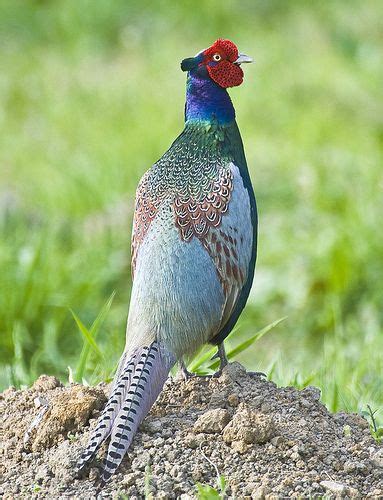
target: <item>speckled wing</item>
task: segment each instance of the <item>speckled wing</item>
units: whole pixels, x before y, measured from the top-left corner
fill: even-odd
[[[211,190],[207,193],[204,199],[197,202],[192,199],[182,201],[176,198],[174,204],[175,221],[179,231],[181,239],[187,242],[194,237],[199,239],[213,261],[224,293],[225,299],[219,331],[223,328],[231,316],[246,282],[253,249],[253,230],[251,218],[250,200],[248,192],[245,188],[238,168],[232,163],[220,170],[218,178],[211,186]]]
[[[205,246],[215,264],[223,289],[225,297],[225,304],[223,309],[220,330],[224,327],[230,318],[239,299],[243,288],[248,279],[249,267],[253,251],[253,229],[251,215],[249,194],[245,187],[238,168],[232,163],[230,169],[232,173],[232,190],[227,212],[223,217],[220,226],[211,228],[206,238]]]
[[[178,230],[180,239],[187,244],[195,238],[200,242],[213,261],[225,298],[220,327],[216,333],[222,329],[229,319],[239,298],[248,277],[248,271],[254,243],[248,191],[245,188],[238,168],[232,162],[217,166],[214,177],[210,179],[205,188],[194,195],[188,186],[172,186],[172,182],[164,186],[160,183],[164,176],[158,177],[156,166],[144,175],[137,188],[132,240],[132,276],[134,277],[138,251],[146,235],[162,204],[170,202],[175,225]],[[185,265],[195,265],[189,262]]]
[[[133,218],[132,240],[131,249],[131,269],[132,279],[134,279],[135,270],[138,250],[149,228],[151,223],[154,219],[162,202],[162,198],[155,193],[152,192],[150,182],[151,170],[145,173],[138,185],[136,192],[134,217]]]

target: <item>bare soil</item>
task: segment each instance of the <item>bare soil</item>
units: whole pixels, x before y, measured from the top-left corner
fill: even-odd
[[[227,366],[219,379],[194,378],[187,381],[169,380],[156,404],[142,425],[127,456],[111,481],[98,493],[96,484],[106,446],[101,448],[98,458],[83,478],[75,478],[75,464],[106,400],[107,387],[102,385],[92,388],[77,385],[63,386],[53,377],[41,376],[29,390],[8,389],[0,395],[0,461],[0,495],[4,498],[125,498],[197,498],[196,483],[217,486],[217,473],[226,479],[225,497],[248,498],[314,497],[341,498],[383,498],[383,446],[372,439],[367,421],[356,414],[330,414],[320,400],[320,391],[312,386],[298,391],[291,387],[281,388],[257,375],[247,373],[237,362]]]

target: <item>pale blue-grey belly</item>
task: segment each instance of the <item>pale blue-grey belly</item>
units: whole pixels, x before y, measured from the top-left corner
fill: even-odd
[[[169,203],[162,207],[152,223],[138,252],[127,329],[127,342],[137,344],[156,338],[160,340],[179,357],[185,354],[190,354],[213,336],[220,324],[224,302],[223,291],[213,261],[198,239],[194,238],[188,242],[182,241],[178,231],[174,224],[174,217]]]

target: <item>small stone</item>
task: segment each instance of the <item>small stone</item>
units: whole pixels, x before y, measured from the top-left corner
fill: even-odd
[[[320,389],[317,388],[312,386],[308,386],[302,390],[301,393],[307,395],[305,396],[309,396],[311,400],[315,401],[319,401],[321,396],[321,392]]]
[[[329,454],[328,456],[324,458],[323,462],[328,465],[330,465],[334,462],[335,458],[332,454]]]
[[[264,486],[260,486],[260,487],[254,489],[251,494],[251,498],[255,500],[264,500],[267,494],[268,494],[268,490]]]
[[[307,409],[308,407],[309,409],[312,405],[312,402],[307,399],[305,399],[303,398],[300,402],[301,406]]]
[[[348,461],[344,464],[343,468],[344,472],[349,473],[350,473],[354,472],[356,468],[354,462],[352,461]]]
[[[13,396],[11,395],[16,392],[16,388],[13,386],[9,386],[8,388],[3,391],[0,395],[0,399],[1,398],[7,399],[9,396]]]
[[[161,432],[162,428],[161,422],[158,420],[151,420],[153,421],[145,422],[145,430],[152,434],[159,433]]]
[[[135,484],[136,482],[137,477],[136,473],[131,473],[127,474],[123,477],[122,484],[125,486],[131,486]]]
[[[257,488],[257,484],[255,482],[251,481],[252,482],[248,482],[244,483],[244,493],[248,495],[251,495],[252,491]]]
[[[16,486],[15,484],[12,490],[12,493],[16,494],[20,492],[20,486],[16,484]]]
[[[353,425],[360,428],[369,430],[369,424],[367,420],[362,416],[358,414],[341,414],[343,413],[337,415],[342,415],[346,418],[348,423],[352,427]]]
[[[219,433],[223,430],[230,420],[230,416],[229,412],[225,409],[218,408],[210,410],[201,415],[197,420],[194,425],[194,432],[215,433]]]
[[[381,498],[379,497],[383,496],[383,489],[376,488],[370,492],[368,496],[375,498]]]
[[[365,462],[360,461],[356,461],[354,462],[356,469],[357,469],[359,473],[366,474],[368,471],[368,467]]]
[[[230,363],[225,366],[219,379],[219,381],[225,383],[234,382],[247,376],[247,374],[245,368],[237,362],[232,362],[234,363]]]
[[[275,447],[279,447],[283,443],[283,439],[282,436],[276,436],[272,438],[270,442]]]
[[[354,488],[350,487],[348,487],[347,490],[347,495],[352,498],[361,498],[361,496],[358,490]]]
[[[49,404],[48,400],[46,398],[39,396],[35,398],[34,399],[34,405],[36,408],[40,408],[42,406],[48,406]]]
[[[144,471],[146,466],[150,463],[150,456],[148,452],[146,451],[142,451],[139,456],[135,457],[132,462],[131,465],[131,469],[134,470],[140,471]]]
[[[264,397],[262,396],[255,396],[252,400],[252,407],[257,408],[261,408],[261,406],[264,400]]]
[[[228,396],[228,401],[229,405],[233,407],[237,407],[239,403],[239,398],[237,394],[233,393]]]
[[[230,423],[225,428],[223,434],[224,441],[228,443],[243,440],[246,444],[257,443],[264,443],[270,440],[274,432],[274,423],[271,417],[263,414],[243,404],[241,404]]]
[[[40,481],[38,482],[44,481],[49,478],[52,474],[51,470],[50,469],[47,465],[43,465],[39,467],[38,467],[35,474],[35,481]]]
[[[226,396],[220,392],[217,392],[213,393],[210,399],[210,407],[221,408],[224,406],[225,406],[226,400]]]
[[[35,382],[32,387],[32,390],[37,391],[45,391],[54,389],[58,387],[62,387],[61,383],[57,378],[53,376],[41,375]]]
[[[203,476],[202,475],[201,471],[197,469],[192,472],[192,477],[195,482],[197,482],[201,480]]]
[[[249,448],[249,445],[244,442],[243,440],[238,440],[240,441],[233,441],[231,445],[232,449],[236,452],[242,454],[246,453]]]
[[[346,493],[348,488],[344,484],[333,481],[327,480],[329,481],[321,481],[320,484],[324,489],[331,492],[337,495],[341,495]]]
[[[185,444],[190,448],[192,449],[196,449],[202,443],[205,441],[205,436],[202,434],[188,434],[185,440]]]
[[[266,413],[270,413],[272,409],[271,405],[268,403],[263,403],[261,406],[261,412]]]
[[[380,449],[371,455],[371,461],[374,466],[379,468],[383,468],[383,448],[381,449]]]

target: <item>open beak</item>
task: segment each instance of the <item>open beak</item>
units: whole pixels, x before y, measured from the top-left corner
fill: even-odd
[[[239,54],[239,55],[236,61],[234,61],[234,64],[241,65],[239,64],[246,63],[251,63],[253,62],[252,58],[244,54]]]

